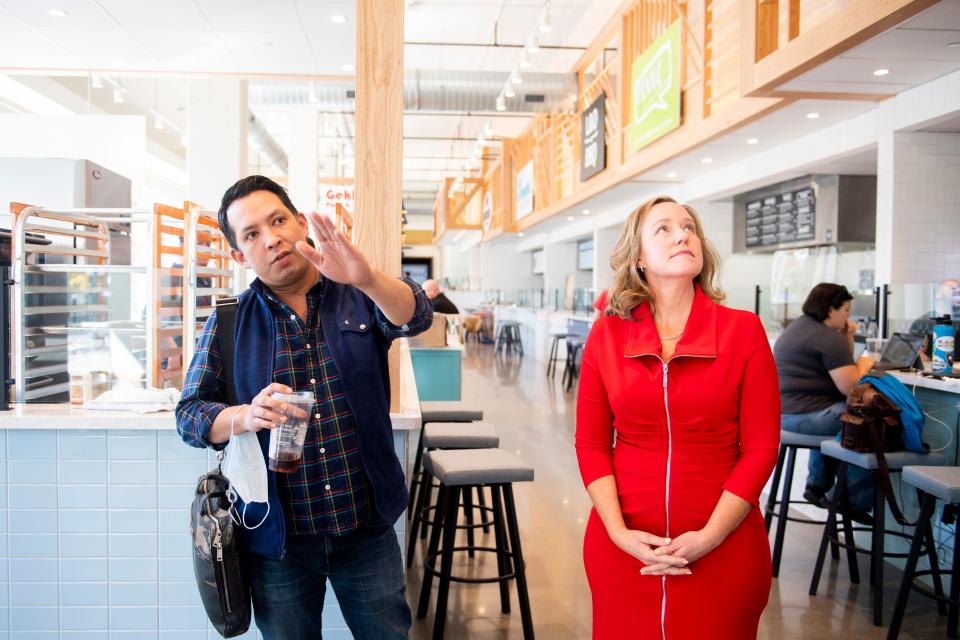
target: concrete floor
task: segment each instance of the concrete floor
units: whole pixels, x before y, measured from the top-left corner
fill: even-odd
[[[517,453],[535,467],[535,482],[515,485],[524,557],[526,562],[533,620],[538,638],[552,640],[591,638],[590,594],[582,563],[582,539],[591,504],[579,477],[574,446],[575,414],[575,388],[566,394],[560,386],[561,370],[552,381],[545,376],[545,365],[531,358],[494,356],[491,346],[470,344],[465,354],[463,370],[463,400],[484,408],[485,420],[497,426],[502,447]],[[761,622],[759,639],[841,638],[850,640],[886,638],[887,628],[873,627],[867,556],[861,558],[862,585],[850,585],[845,560],[826,565],[817,598],[807,594],[820,533],[819,526],[789,524],[779,580],[774,580],[769,602]],[[445,637],[449,639],[501,640],[523,638],[514,584],[511,584],[513,614],[501,615],[497,585],[451,585]],[[938,615],[933,602],[914,593],[910,599],[901,639],[946,638],[946,618]],[[460,574],[496,575],[496,558],[492,555],[471,560],[454,558]],[[885,624],[889,622],[901,574],[888,564],[885,578]],[[415,608],[422,576],[421,555],[424,542],[408,575],[408,598]],[[411,639],[432,638],[434,596],[426,620],[414,620]],[[486,544],[493,545],[492,531]]]

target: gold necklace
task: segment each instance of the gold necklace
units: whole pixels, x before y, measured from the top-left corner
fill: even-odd
[[[664,337],[666,336],[658,336],[661,342],[665,342],[679,340],[683,336],[684,332],[682,330],[680,333],[674,336]]]

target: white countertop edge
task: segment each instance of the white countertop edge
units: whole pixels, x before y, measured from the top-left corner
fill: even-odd
[[[960,379],[952,378],[947,378],[939,380],[910,372],[893,371],[888,373],[894,376],[909,388],[918,387],[939,391],[947,393],[960,394]]]
[[[126,411],[96,411],[69,404],[18,404],[8,411],[0,412],[0,429],[49,429],[72,430],[176,430],[174,412],[158,412],[146,414],[138,414]],[[394,431],[415,430],[421,428],[421,416],[412,363],[406,340],[400,340],[401,390],[400,411],[389,414]]]

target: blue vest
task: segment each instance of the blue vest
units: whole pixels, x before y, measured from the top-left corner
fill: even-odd
[[[394,449],[392,424],[389,416],[390,398],[389,369],[387,355],[391,342],[378,331],[375,307],[372,301],[356,288],[328,280],[324,283],[319,312],[323,335],[343,384],[344,393],[354,415],[362,464],[370,485],[371,501],[376,517],[392,525],[406,508],[409,499],[402,468]],[[258,393],[272,382],[276,342],[274,314],[263,294],[257,290],[262,284],[256,281],[239,296],[236,316],[234,374],[236,398],[239,403],[250,403]],[[266,518],[256,529],[239,528],[245,548],[254,554],[281,559],[285,553],[286,526],[276,473],[267,469],[269,510],[261,503],[250,503],[243,520],[252,526]],[[269,429],[256,432],[265,460],[268,455]],[[238,498],[236,506],[238,512],[243,513],[244,503]]]

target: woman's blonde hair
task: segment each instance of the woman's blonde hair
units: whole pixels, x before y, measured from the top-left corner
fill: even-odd
[[[611,286],[608,291],[606,314],[629,319],[634,308],[646,301],[653,307],[653,295],[647,284],[646,279],[637,266],[640,260],[642,246],[641,239],[643,223],[646,216],[655,205],[663,203],[679,203],[671,197],[662,195],[647,200],[631,213],[611,254],[610,265],[614,273]],[[720,273],[720,258],[713,246],[704,235],[699,216],[693,208],[687,205],[681,205],[695,222],[695,232],[700,241],[703,261],[702,271],[693,279],[710,299],[718,303],[722,302],[726,297],[719,285]]]

